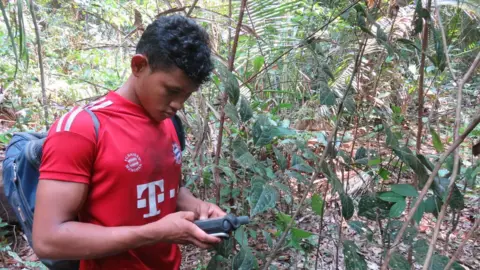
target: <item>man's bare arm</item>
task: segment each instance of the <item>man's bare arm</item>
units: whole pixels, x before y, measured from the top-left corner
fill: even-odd
[[[41,180],[38,184],[36,205],[34,217],[33,234],[34,251],[40,258],[59,259],[91,259],[115,254],[141,246],[158,242],[185,243],[192,243],[198,246],[205,248],[214,243],[218,243],[218,239],[207,235],[192,223],[195,215],[191,212],[181,212],[168,215],[160,220],[146,225],[140,226],[107,227],[75,221],[78,212],[81,208],[88,192],[88,186],[84,184],[69,182],[49,180]]]

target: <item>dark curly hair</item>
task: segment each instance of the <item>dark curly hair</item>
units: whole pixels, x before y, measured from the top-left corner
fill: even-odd
[[[181,69],[192,81],[198,85],[202,84],[209,80],[209,76],[214,67],[210,57],[209,37],[205,30],[195,23],[193,19],[178,15],[173,15],[169,16],[163,16],[148,25],[136,47],[136,53],[146,55],[152,71],[169,69],[174,65]]]

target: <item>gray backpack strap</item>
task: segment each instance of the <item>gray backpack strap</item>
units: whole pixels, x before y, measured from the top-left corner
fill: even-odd
[[[96,138],[98,141],[99,132],[99,128],[100,124],[98,119],[96,115],[90,109],[86,108],[83,109],[91,116],[91,117],[93,121],[94,127]]]

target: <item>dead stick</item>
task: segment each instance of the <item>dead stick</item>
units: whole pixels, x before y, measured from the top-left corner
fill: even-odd
[[[433,171],[426,183],[414,205],[408,214],[407,218],[403,224],[391,248],[388,252],[384,262],[380,270],[387,270],[388,264],[395,249],[399,244],[408,225],[408,224],[412,219],[420,204],[427,193],[434,179],[441,167],[446,158],[463,142],[468,135],[480,122],[480,110],[474,115],[477,115],[469,125],[464,132],[448,149],[440,158],[438,162],[437,162]]]
[[[220,202],[220,196],[221,188],[220,173],[218,167],[221,151],[222,142],[224,126],[225,118],[225,112],[224,108],[226,103],[228,100],[228,95],[225,90],[222,94],[221,98],[220,119],[220,123],[218,136],[216,149],[216,153],[214,161],[215,166],[214,169],[214,180],[217,187],[216,202],[218,205]],[[242,24],[243,17],[246,4],[247,0],[242,0],[240,13],[232,48],[228,62],[228,70],[231,72],[234,66],[234,61],[239,38],[240,28]]]
[[[437,240],[441,225],[446,213],[448,206],[450,200],[452,195],[455,182],[457,175],[459,164],[459,152],[457,147],[454,153],[454,163],[453,172],[450,181],[449,186],[449,190],[447,198],[445,202],[442,206],[441,211],[439,214],[434,231],[427,255],[423,266],[423,270],[428,270],[435,249],[435,245]],[[461,106],[463,86],[467,82],[480,61],[480,52],[471,66],[467,72],[461,80],[458,85],[457,97],[457,101],[456,116],[454,128],[454,140],[456,140],[458,136],[458,130],[460,126],[461,120]]]
[[[449,270],[457,257],[459,256],[463,249],[463,248],[468,240],[472,237],[473,234],[479,226],[480,222],[480,218],[478,219],[476,219],[476,221],[473,226],[470,230],[466,238],[464,238],[462,242],[455,252],[454,254],[446,266],[444,270]]]

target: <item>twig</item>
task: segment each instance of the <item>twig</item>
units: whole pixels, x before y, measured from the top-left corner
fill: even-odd
[[[199,0],[195,0],[193,4],[191,6],[186,15],[188,16],[186,17],[190,17],[191,14],[196,5]]]
[[[407,218],[403,224],[396,237],[391,249],[389,249],[384,262],[380,270],[387,270],[388,264],[393,253],[395,249],[398,245],[402,238],[405,231],[413,217],[423,199],[427,193],[434,179],[441,167],[446,158],[464,141],[467,136],[480,122],[480,110],[475,114],[476,116],[465,130],[465,131],[448,149],[440,158],[438,162],[437,162],[433,171],[430,175],[427,181],[418,197],[414,205],[408,214]]]
[[[446,266],[444,270],[449,270],[455,261],[455,259],[459,256],[463,249],[463,248],[468,240],[472,237],[473,233],[476,231],[479,226],[480,222],[480,218],[477,218],[473,226],[470,230],[466,238],[464,238],[462,242],[455,252]]]
[[[38,52],[39,64],[41,80],[42,98],[42,105],[44,109],[44,118],[45,116],[44,122],[46,130],[49,130],[48,115],[47,100],[45,84],[45,80],[43,64],[42,49],[41,43],[40,34],[36,18],[35,11],[33,4],[33,0],[29,1],[31,15],[34,26],[36,37],[37,48]]]
[[[318,167],[321,168],[328,154],[330,149],[334,147],[334,140],[333,140],[336,136],[340,122],[342,111],[343,113],[343,105],[349,92],[352,87],[353,80],[360,67],[361,61],[364,51],[366,47],[366,40],[360,45],[363,45],[363,49],[357,54],[354,67],[349,83],[340,103],[339,104],[337,110],[337,115],[336,122],[334,128],[327,141],[327,147],[325,147],[318,163]],[[295,223],[295,219],[301,211],[304,203],[308,195],[314,184],[314,180],[319,176],[318,170],[316,170],[311,177],[308,185],[304,192],[302,197],[299,202],[299,206],[295,212],[292,216],[290,223],[288,224],[281,237],[268,256],[265,264],[264,265],[263,270],[267,270],[269,266],[272,262],[276,254],[280,249],[284,242],[288,233]]]
[[[454,152],[454,164],[453,171],[452,175],[450,179],[448,196],[442,207],[438,217],[432,238],[423,267],[423,270],[429,269],[430,262],[432,258],[435,249],[435,245],[437,240],[441,225],[448,207],[449,202],[453,193],[453,189],[455,185],[455,178],[456,180],[460,160],[458,148],[456,148]],[[473,72],[476,68],[480,61],[480,52],[467,72],[461,80],[458,85],[457,97],[457,101],[456,116],[454,128],[454,140],[456,140],[458,136],[458,132],[461,122],[461,114],[462,92],[464,84],[468,81]]]
[[[438,5],[437,0],[433,0],[435,1],[435,14],[437,18],[439,27],[441,33],[444,50],[444,51],[446,58],[446,62],[448,66],[452,76],[452,77],[456,83],[457,79],[451,66],[451,64],[450,57],[449,57],[447,44],[446,37],[442,21],[440,14],[440,8]]]
[[[225,118],[225,112],[224,108],[226,103],[228,100],[228,92],[224,91],[221,98],[220,113],[220,122],[216,151],[214,162],[215,166],[214,173],[214,180],[217,186],[216,203],[219,204],[220,200],[221,183],[220,178],[218,167],[220,157],[222,142],[224,126]],[[239,38],[240,28],[242,24],[244,12],[247,0],[242,0],[238,23],[237,24],[235,35],[232,48],[228,61],[228,70],[231,72],[234,66],[234,61]]]

